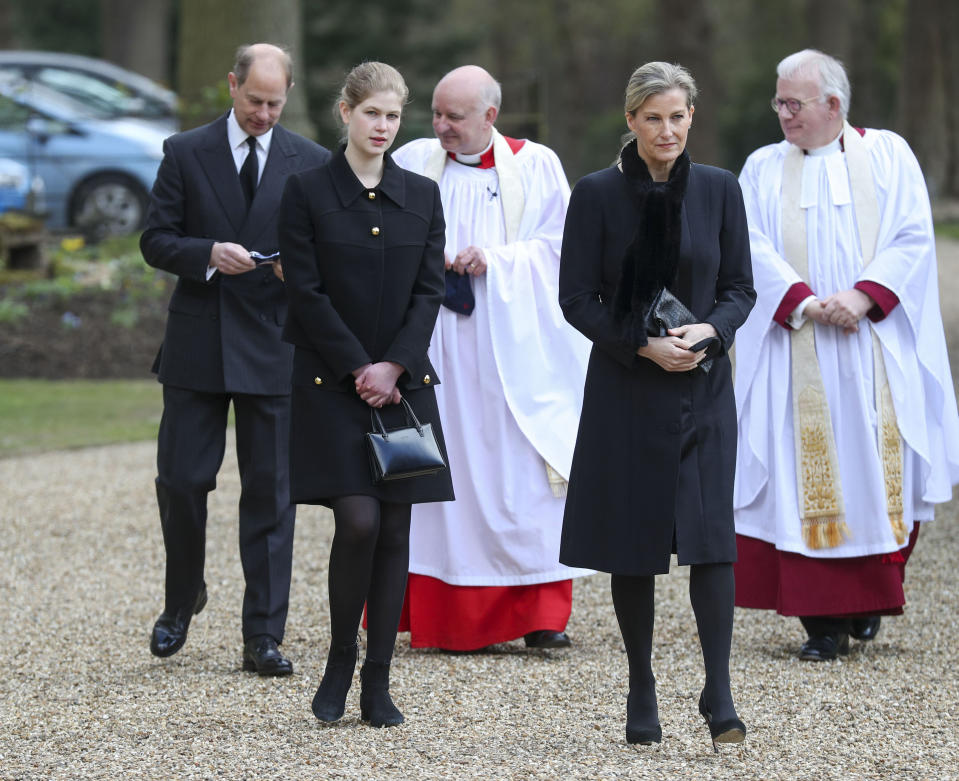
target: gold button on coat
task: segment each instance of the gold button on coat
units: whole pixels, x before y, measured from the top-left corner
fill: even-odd
[[[368,196],[369,200],[375,200],[376,196],[375,192],[371,191],[369,193],[368,191]]]
[[[424,384],[430,384],[431,382],[431,378],[428,374],[424,376],[423,381]]]
[[[371,230],[371,234],[374,236],[378,236],[381,230],[377,227],[373,227]]]
[[[317,385],[322,385],[323,382],[321,378],[319,377],[315,377],[314,379],[314,383]]]

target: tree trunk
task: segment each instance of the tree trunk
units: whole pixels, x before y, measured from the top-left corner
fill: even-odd
[[[944,81],[943,88],[945,105],[948,109],[945,118],[945,150],[946,158],[943,162],[943,177],[940,193],[943,198],[959,199],[959,44],[956,39],[956,32],[959,28],[959,5],[953,0],[940,0],[941,15],[939,29],[943,44],[943,69]]]
[[[699,93],[696,103],[695,119],[689,135],[688,148],[693,161],[714,165],[722,165],[719,144],[719,121],[718,112],[723,102],[721,82],[714,58],[715,48],[715,26],[713,16],[713,5],[703,0],[692,0],[688,2],[656,5],[656,27],[659,41],[650,60],[657,59],[679,64],[689,70],[696,82]]]
[[[924,172],[931,197],[936,198],[945,186],[948,156],[946,129],[946,106],[944,90],[945,68],[943,53],[943,42],[946,37],[954,34],[954,30],[943,30],[944,14],[942,6],[952,4],[953,0],[911,0],[907,5],[904,33],[905,39],[901,85],[900,124],[903,135],[912,147]]]
[[[171,17],[172,5],[170,0],[140,0],[136,3],[131,3],[126,0],[100,0],[100,13],[102,56],[110,61],[167,85],[171,83],[170,65]]]
[[[17,34],[16,36],[17,28],[15,21],[15,11],[11,4],[4,2],[0,4],[0,49],[16,48],[18,44]]]
[[[233,68],[237,46],[261,42],[273,43],[289,50],[294,59],[294,82],[298,77],[301,45],[300,0],[272,0],[268,3],[245,0],[180,0],[180,31],[178,44],[177,79],[178,89],[184,111],[183,127],[194,127],[211,121],[231,106],[226,76]],[[304,85],[291,89],[281,120],[284,127],[313,138],[313,130],[307,114],[306,90]]]
[[[851,30],[850,19],[858,3],[853,0],[844,0],[840,3],[835,0],[808,0],[807,13],[807,28],[812,46],[842,61],[848,65],[851,53]]]

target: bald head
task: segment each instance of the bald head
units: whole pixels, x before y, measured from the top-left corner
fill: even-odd
[[[499,83],[484,69],[475,65],[467,65],[452,70],[437,83],[434,94],[438,91],[451,92],[471,99],[480,110],[492,107],[499,111],[501,104],[501,89]]]
[[[256,44],[240,46],[237,50],[233,72],[239,85],[244,84],[254,63],[258,64],[262,70],[273,70],[278,69],[283,72],[287,89],[293,85],[292,60],[289,54],[285,49],[269,43],[256,43]]]
[[[463,154],[479,154],[489,145],[493,126],[499,111],[501,99],[500,86],[486,70],[473,64],[457,68],[445,75],[437,84],[433,94],[433,126],[435,134],[446,151]]]

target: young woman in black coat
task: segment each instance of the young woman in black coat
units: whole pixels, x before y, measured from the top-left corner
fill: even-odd
[[[446,458],[433,387],[439,382],[426,353],[444,293],[444,222],[438,188],[433,181],[395,166],[387,152],[395,137],[408,91],[400,74],[389,65],[367,61],[348,75],[335,110],[346,129],[347,140],[326,165],[289,178],[281,205],[280,250],[290,306],[283,337],[295,345],[292,391],[291,490],[293,502],[329,505],[336,523],[329,568],[331,643],[325,673],[311,705],[317,719],[332,722],[342,717],[358,654],[357,633],[365,602],[368,619],[366,659],[361,670],[360,716],[375,726],[399,725],[404,719],[389,695],[389,670],[404,597],[408,565],[411,503],[454,499],[448,472],[378,484],[373,482],[364,436],[371,428],[371,408],[378,409],[387,428],[404,425],[401,397],[410,404],[421,423],[430,423]]]
[[[654,61],[635,70],[626,88],[625,111],[630,134],[616,166],[586,176],[574,187],[567,215],[560,270],[560,301],[567,320],[593,341],[566,505],[560,555],[561,563],[610,572],[612,596],[629,661],[626,737],[630,744],[660,742],[661,735],[651,660],[655,575],[668,572],[672,552],[681,565],[690,565],[690,597],[698,625],[706,673],[699,706],[715,742],[742,742],[746,730],[736,713],[730,689],[729,660],[733,620],[735,541],[732,506],[736,437],[736,419],[728,349],[754,303],[747,226],[741,193],[736,178],[727,171],[691,163],[685,147],[697,90],[690,74],[680,66]],[[644,322],[654,297],[665,286],[692,312],[694,322],[650,337]],[[691,350],[707,338],[710,346]]]

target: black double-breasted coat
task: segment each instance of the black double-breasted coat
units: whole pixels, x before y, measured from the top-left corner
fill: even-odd
[[[444,271],[445,226],[438,187],[432,180],[398,167],[387,154],[383,177],[377,188],[366,188],[353,173],[341,148],[325,166],[289,178],[281,205],[280,248],[291,312],[282,337],[294,345],[291,451],[291,485],[294,502],[329,504],[332,498],[351,494],[374,495],[386,501],[415,502],[453,499],[449,472],[375,485],[372,481],[364,434],[371,429],[370,408],[356,394],[352,372],[365,364],[391,360],[405,368],[396,385],[422,423],[430,423],[446,455],[433,388],[439,381],[426,353],[445,290]],[[387,406],[380,411],[387,427],[402,425],[404,417],[400,406]]]
[[[283,286],[268,265],[239,275],[206,274],[214,242],[235,242],[252,251],[276,252],[280,200],[288,175],[322,165],[331,157],[326,149],[277,125],[273,129],[270,152],[251,206],[247,207],[227,137],[227,115],[210,124],[175,135],[165,141],[165,154],[153,189],[141,246],[146,263],[178,276],[171,300],[163,345],[154,367],[161,383],[203,392],[266,395],[288,395],[292,350],[279,339],[286,318],[287,302]]]
[[[635,353],[640,345],[631,342],[613,315],[612,302],[625,254],[640,220],[625,175],[616,166],[586,176],[573,189],[565,226],[560,273],[560,302],[567,320],[593,342],[585,386],[584,401],[569,483],[560,553],[561,563],[621,574],[644,575],[668,572],[670,554],[675,548],[680,564],[736,561],[732,500],[736,445],[736,417],[728,349],[754,303],[747,225],[740,187],[731,172],[694,163],[691,167],[682,208],[682,233],[677,280],[670,290],[701,320],[715,326],[721,344],[710,371],[671,373]]]

